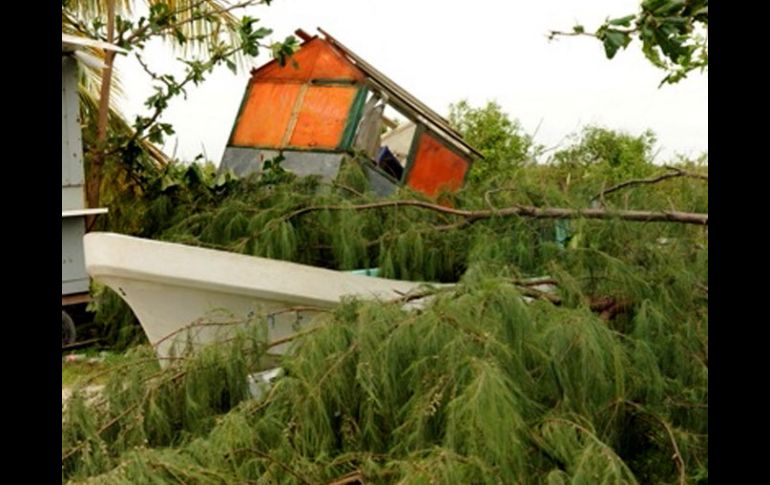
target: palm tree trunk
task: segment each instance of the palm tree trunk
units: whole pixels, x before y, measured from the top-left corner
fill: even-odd
[[[105,65],[102,76],[97,125],[97,140],[96,151],[90,163],[86,186],[86,195],[88,207],[97,208],[100,203],[100,191],[102,179],[102,172],[106,155],[107,127],[112,74],[115,52],[108,49],[105,53]],[[109,0],[107,4],[107,43],[114,43],[114,38],[115,9],[114,0]],[[93,215],[86,226],[91,227],[93,220]]]

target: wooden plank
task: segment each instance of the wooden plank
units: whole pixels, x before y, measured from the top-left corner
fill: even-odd
[[[280,147],[288,126],[294,104],[302,85],[294,83],[272,82],[254,82],[250,90],[250,94],[233,135],[232,145],[246,147],[259,146]]]
[[[296,100],[292,109],[291,116],[286,130],[281,141],[280,146],[283,147],[287,146],[296,126],[297,120],[306,94],[309,86],[308,84],[303,84],[300,88]]]
[[[356,87],[340,87],[310,86],[306,92],[296,124],[288,145],[294,147],[323,148],[332,149],[337,147],[341,143],[344,129],[352,103],[357,92]]]

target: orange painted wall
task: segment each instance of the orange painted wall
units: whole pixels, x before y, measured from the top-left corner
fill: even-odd
[[[356,87],[332,87],[310,86],[303,99],[295,127],[289,142],[289,146],[300,147],[333,149],[340,144],[347,119],[353,100],[357,91]]]
[[[234,129],[230,144],[236,146],[282,148],[289,147],[335,149],[341,141],[348,115],[357,90],[357,86],[323,86],[310,84],[313,79],[326,79],[359,81],[364,78],[363,73],[343,58],[323,40],[316,38],[304,44],[293,58],[299,68],[294,67],[291,61],[282,67],[275,61],[251,72],[250,90]],[[293,113],[297,123],[292,123]]]
[[[406,182],[408,186],[433,197],[442,189],[457,190],[462,186],[469,164],[464,158],[444,146],[429,133],[425,132],[421,135],[414,160]]]
[[[295,84],[267,82],[252,83],[248,98],[244,106],[232,137],[231,144],[238,146],[280,146],[288,125],[301,84]]]
[[[316,38],[302,45],[301,49],[293,55],[293,60],[298,65],[295,69],[291,59],[285,66],[281,66],[276,62],[272,62],[252,72],[254,80],[277,80],[301,82],[306,82],[312,79],[339,79],[360,80],[364,78],[363,73],[343,58],[323,40]]]
[[[357,68],[344,59],[334,50],[325,43],[321,43],[317,54],[312,76],[313,79],[345,79],[358,81],[362,81],[364,77],[363,73]]]

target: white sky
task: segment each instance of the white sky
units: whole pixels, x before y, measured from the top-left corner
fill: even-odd
[[[567,37],[548,42],[548,30],[569,30],[577,22],[592,32],[607,16],[620,17],[637,11],[639,0],[472,0],[274,0],[272,6],[252,8],[248,14],[261,20],[261,25],[274,29],[272,40],[281,40],[300,27],[313,36],[319,26],[443,116],[447,116],[449,104],[465,98],[475,107],[494,99],[532,135],[540,124],[535,141],[548,147],[566,142],[564,137],[591,123],[638,134],[649,127],[658,135],[659,162],[680,154],[694,157],[708,150],[708,74],[694,73],[680,83],[657,88],[665,73],[652,66],[644,57],[636,40],[610,62],[599,42],[592,38]],[[175,98],[163,119],[174,125],[177,135],[165,145],[166,152],[188,161],[201,152],[218,165],[226,144],[249,76],[248,71],[235,74],[223,66],[198,87],[189,88],[187,100]],[[146,112],[142,103],[152,92],[148,77],[132,59],[120,58],[117,63],[125,97],[120,106],[129,117]],[[152,66],[181,73],[180,69],[167,62],[174,54],[161,43],[148,46],[145,56]],[[253,63],[256,67],[270,60],[265,53]]]

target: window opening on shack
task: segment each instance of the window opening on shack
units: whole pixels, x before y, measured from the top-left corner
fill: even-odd
[[[380,148],[375,160],[381,168],[393,176],[400,181],[402,180],[406,165],[416,132],[416,124],[405,117],[397,110],[391,106],[387,106],[384,117],[389,121],[387,128],[380,136]]]
[[[357,132],[355,144],[356,150],[365,153],[368,158],[374,162],[375,166],[398,181],[402,180],[412,142],[416,132],[416,125],[405,117],[401,112],[389,104],[387,94],[381,94],[377,92],[371,92],[365,103],[361,120]]]

